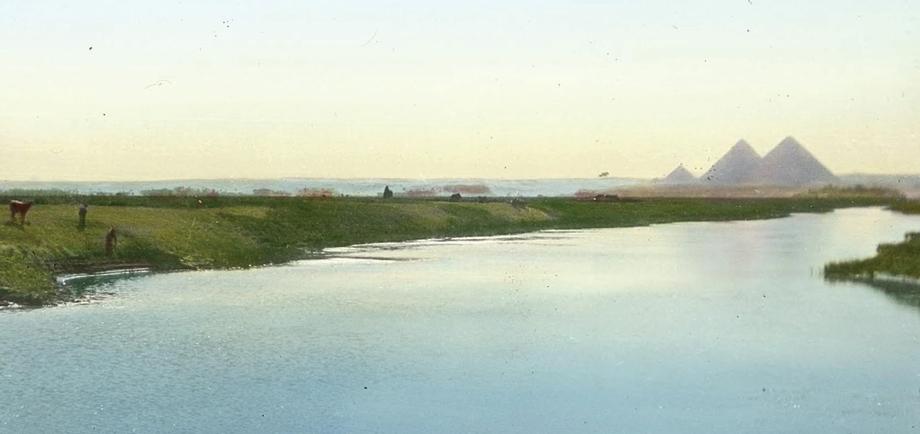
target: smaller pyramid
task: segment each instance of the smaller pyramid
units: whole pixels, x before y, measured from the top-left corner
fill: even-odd
[[[837,181],[836,176],[829,170],[801,144],[792,137],[787,137],[765,156],[753,177],[754,182],[765,185],[792,186],[800,186],[831,183]]]
[[[754,174],[760,166],[762,159],[748,142],[741,139],[701,177],[702,182],[718,185],[734,185],[743,184],[749,182]]]
[[[671,185],[682,185],[695,183],[697,180],[693,174],[681,165],[680,165],[659,182],[662,184]]]

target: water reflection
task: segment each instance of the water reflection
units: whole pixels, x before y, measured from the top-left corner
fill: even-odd
[[[847,283],[852,282],[877,290],[899,304],[912,307],[916,309],[920,310],[920,284],[916,283],[873,279],[838,279],[828,278],[828,281],[834,283]]]

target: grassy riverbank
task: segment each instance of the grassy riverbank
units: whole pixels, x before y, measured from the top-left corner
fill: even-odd
[[[414,199],[217,197],[204,199],[200,205],[195,198],[111,196],[74,197],[39,197],[29,215],[30,224],[23,227],[11,224],[0,225],[0,299],[30,305],[49,304],[66,297],[53,282],[56,274],[98,270],[120,266],[143,265],[161,270],[247,267],[298,259],[319,248],[365,243],[436,237],[494,235],[538,230],[635,226],[682,221],[749,220],[781,217],[796,212],[823,212],[841,207],[885,204],[885,199],[861,198],[730,199],[649,199],[638,202],[596,202],[567,199],[529,199],[524,206],[497,200],[485,203]],[[104,256],[103,239],[110,226],[118,229],[119,243],[115,257]],[[77,228],[77,204],[84,201],[90,204],[86,229]]]
[[[879,244],[876,256],[867,259],[832,263],[825,266],[825,276],[831,279],[851,279],[872,280],[877,274],[882,274],[920,279],[920,231],[906,234],[904,241],[894,244]],[[894,204],[891,208],[896,211],[908,214],[920,214],[920,202],[915,201],[909,202],[905,201]]]

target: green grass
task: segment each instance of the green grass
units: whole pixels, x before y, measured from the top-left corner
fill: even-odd
[[[831,279],[871,279],[877,274],[881,273],[892,275],[916,278],[920,279],[920,233],[908,233],[903,242],[894,244],[882,244],[878,246],[876,255],[871,258],[852,261],[830,263],[825,266],[825,276]],[[907,214],[920,214],[920,201],[899,201],[892,205],[890,209]]]
[[[639,202],[595,202],[566,199],[529,199],[524,207],[502,201],[458,203],[428,199],[319,198],[205,197],[201,205],[192,197],[74,196],[37,196],[27,226],[0,224],[0,299],[36,306],[66,298],[53,283],[56,274],[142,264],[160,270],[246,267],[299,259],[318,249],[362,243],[396,241],[434,237],[471,236],[527,232],[536,230],[635,226],[682,221],[713,221],[775,218],[798,212],[825,212],[839,207],[886,204],[879,198],[724,199],[650,199]],[[115,258],[104,256],[104,235],[110,227],[117,227],[120,242]],[[77,229],[77,204],[83,200],[90,205],[86,229]],[[4,203],[11,198],[0,197]]]
[[[877,253],[874,257],[861,260],[831,263],[825,266],[825,275],[833,279],[858,278],[865,278],[872,279],[877,274],[882,273],[890,275],[910,277],[920,279],[920,233],[908,233],[903,242],[895,244],[882,244],[878,246]]]
[[[892,205],[890,209],[906,214],[920,214],[920,201],[916,200],[910,201],[900,201]]]
[[[827,186],[809,190],[805,192],[797,194],[796,197],[838,198],[839,197],[849,198],[860,197],[868,197],[898,199],[904,199],[904,194],[898,190],[889,188],[877,187],[872,187],[859,185],[845,187],[835,186]]]

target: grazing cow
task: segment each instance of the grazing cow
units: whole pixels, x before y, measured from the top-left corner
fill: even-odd
[[[25,202],[17,200],[11,200],[9,204],[11,215],[11,223],[15,223],[15,218],[18,213],[20,217],[20,225],[24,225],[26,221],[26,216],[32,206],[32,202]]]

